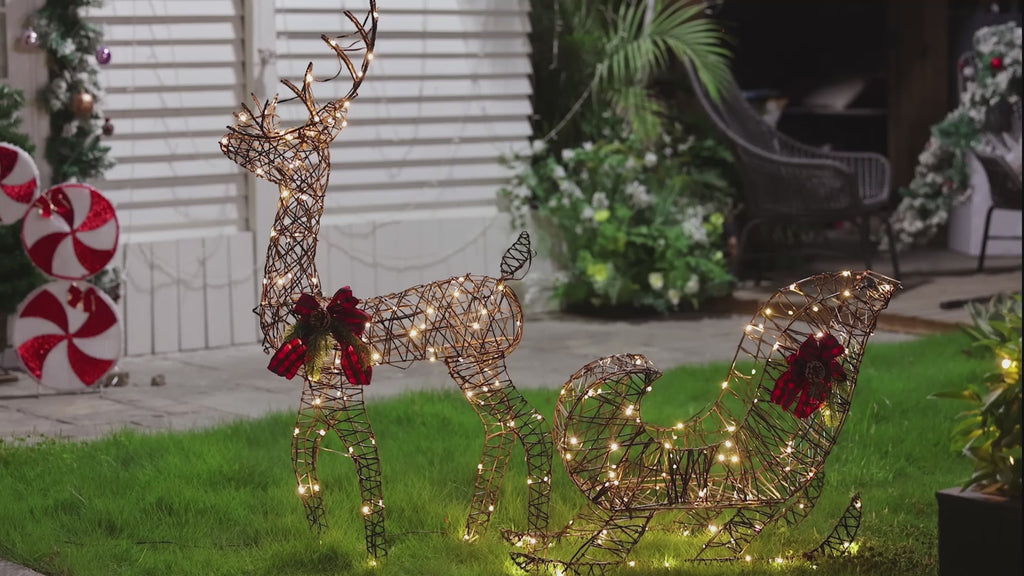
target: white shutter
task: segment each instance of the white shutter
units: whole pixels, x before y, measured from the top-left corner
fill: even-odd
[[[530,81],[528,0],[383,0],[378,3],[380,19],[375,60],[349,115],[349,125],[332,146],[332,172],[324,224],[445,217],[470,211],[476,215],[494,214],[496,189],[507,180],[507,171],[498,164],[500,155],[523,145],[530,134]],[[340,10],[343,6],[359,16],[366,12],[366,0],[277,0],[278,70],[283,77],[300,79],[308,62],[313,61],[316,78],[331,77],[338,69],[338,61],[319,38],[319,34],[337,35],[352,29]],[[314,95],[321,99],[340,97],[349,87],[344,74],[336,81],[315,84]],[[302,107],[281,108],[284,122],[303,122]]]
[[[530,135],[531,94],[528,0],[379,0],[380,19],[374,62],[348,117],[349,124],[332,146],[332,170],[317,260],[324,288],[351,285],[358,294],[381,294],[452,275],[468,273],[496,273],[501,255],[517,236],[497,209],[496,192],[509,176],[498,160],[502,155],[525,146]],[[276,0],[278,69],[281,76],[300,79],[308,62],[314,62],[314,77],[327,79],[338,70],[338,61],[318,37],[339,35],[352,30],[341,9],[363,16],[367,8],[366,0]],[[314,94],[319,100],[341,97],[349,87],[344,74],[335,81],[314,84]],[[286,124],[304,122],[302,107],[288,106],[279,109]]]
[[[89,18],[100,26],[113,55],[110,65],[100,68],[100,82],[107,94],[99,103],[115,127],[115,135],[105,139],[117,164],[98,185],[116,205],[125,238],[129,242],[227,234],[247,230],[244,172],[220,153],[218,142],[244,94],[242,0],[172,0],[158,1],[106,0],[101,8],[89,11]]]
[[[219,142],[243,97],[246,80],[242,0],[106,0],[101,8],[89,10],[88,17],[104,31],[104,42],[112,51],[112,63],[100,68],[100,82],[106,93],[99,104],[116,128],[113,136],[104,139],[116,164],[96,186],[115,203],[122,232],[122,245],[115,263],[123,270],[123,314],[127,354],[134,355],[177,351],[254,342],[257,336],[254,307],[256,280],[252,233],[248,231],[247,175],[220,152]]]

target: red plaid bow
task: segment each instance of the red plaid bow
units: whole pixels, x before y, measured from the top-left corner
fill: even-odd
[[[292,379],[308,360],[309,339],[329,333],[336,341],[341,352],[340,361],[342,370],[349,382],[359,385],[368,385],[372,377],[372,369],[364,359],[365,354],[360,354],[360,348],[366,346],[359,340],[370,318],[369,314],[357,307],[360,300],[354,297],[350,288],[346,286],[338,290],[324,309],[313,295],[303,293],[292,310],[297,317],[296,332],[299,336],[284,343],[273,356],[268,366],[273,373]]]
[[[827,399],[834,382],[846,380],[846,372],[838,358],[845,354],[845,349],[833,335],[825,333],[821,337],[809,336],[801,345],[797,352],[787,357],[788,369],[780,375],[772,392],[771,401],[786,410],[792,409],[794,415],[803,420],[819,409]]]

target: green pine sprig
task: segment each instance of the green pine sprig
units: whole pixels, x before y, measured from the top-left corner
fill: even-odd
[[[328,326],[324,327],[315,326],[310,322],[300,319],[285,332],[283,341],[287,342],[297,338],[301,340],[307,346],[307,350],[303,367],[306,375],[312,380],[317,380],[321,377],[324,368],[330,361],[330,357],[335,348],[336,344],[344,344],[352,346],[359,356],[361,368],[365,368],[371,365],[371,359],[370,346],[354,335],[345,323],[332,319]]]
[[[53,182],[83,181],[100,176],[115,164],[108,156],[110,149],[101,140],[103,116],[97,105],[88,117],[77,117],[72,110],[72,100],[76,94],[89,93],[96,103],[104,96],[98,80],[98,70],[93,64],[94,53],[102,41],[100,29],[84,20],[82,13],[84,8],[102,6],[102,0],[48,0],[34,16],[34,25],[39,35],[41,49],[46,52],[49,75],[49,83],[42,93],[42,101],[50,116],[50,132],[45,145],[45,156],[53,171]]]

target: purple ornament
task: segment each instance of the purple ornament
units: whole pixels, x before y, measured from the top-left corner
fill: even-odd
[[[101,128],[103,135],[108,137],[114,135],[114,126],[109,117],[104,119],[105,121]]]
[[[112,54],[109,48],[105,46],[100,46],[96,51],[95,55],[97,62],[101,65],[105,65],[109,64],[111,60]]]
[[[31,27],[27,27],[24,31],[22,35],[22,42],[24,46],[31,48],[39,48],[39,36],[37,32]]]

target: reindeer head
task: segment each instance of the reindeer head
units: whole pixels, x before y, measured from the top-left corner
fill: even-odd
[[[369,0],[369,11],[361,21],[349,11],[343,12],[356,28],[354,32],[335,38],[322,35],[322,39],[337,55],[343,67],[333,78],[347,71],[353,83],[346,95],[339,99],[330,101],[318,107],[312,93],[311,86],[314,81],[312,62],[308,65],[300,88],[287,79],[280,80],[296,96],[280,101],[277,95],[261,104],[259,98],[253,93],[254,109],[243,103],[241,111],[236,114],[237,122],[220,141],[222,152],[236,163],[257,176],[280,185],[301,183],[304,179],[299,169],[304,166],[316,165],[331,143],[347,124],[347,115],[351,101],[356,98],[360,86],[373,59],[378,17],[375,0]],[[308,120],[305,124],[282,129],[277,111],[278,104],[295,99],[301,100],[308,112]],[[362,53],[362,60],[358,67],[353,63],[351,53]]]

